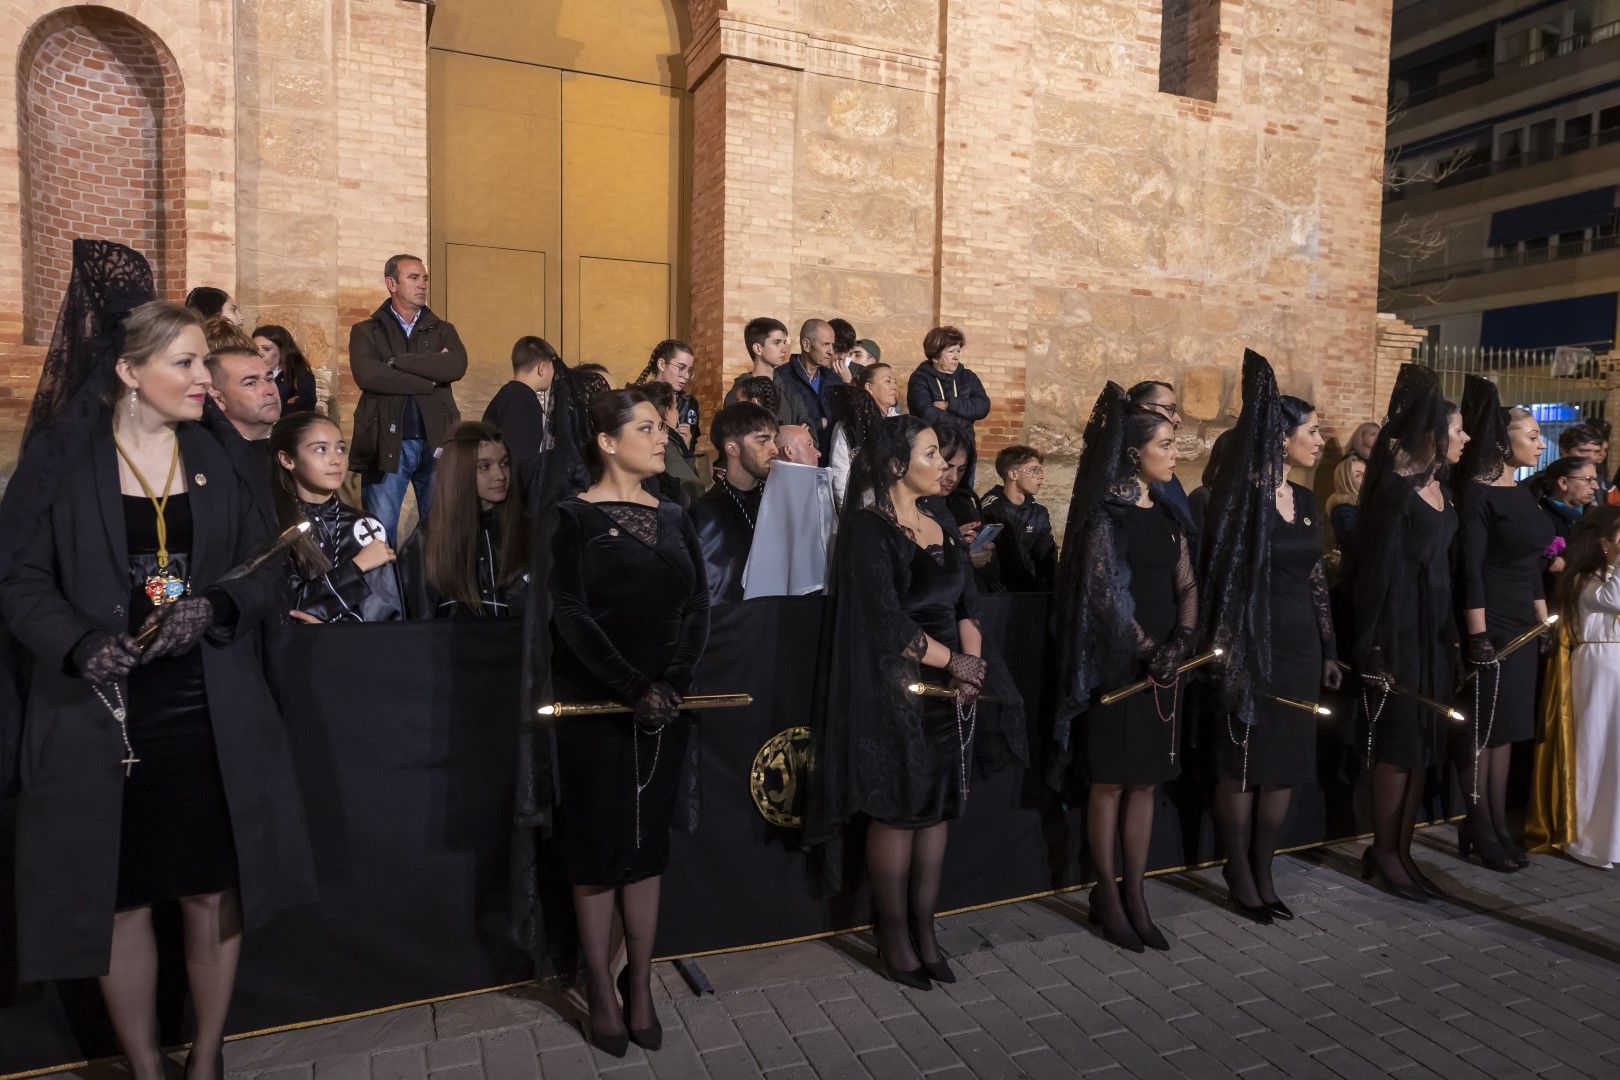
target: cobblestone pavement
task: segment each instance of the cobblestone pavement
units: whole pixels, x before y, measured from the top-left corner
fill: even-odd
[[[1437,1078],[1620,1077],[1620,878],[1556,857],[1536,857],[1528,870],[1506,877],[1458,861],[1448,847],[1450,830],[1432,829],[1420,836],[1421,858],[1455,900],[1419,906],[1391,899],[1353,876],[1363,844],[1353,843],[1279,860],[1279,888],[1300,917],[1271,927],[1255,927],[1221,905],[1225,894],[1216,869],[1151,880],[1149,902],[1174,945],[1167,954],[1125,955],[1086,929],[1084,893],[963,914],[941,922],[942,943],[956,958],[959,983],[923,993],[899,989],[874,972],[867,934],[703,960],[717,994],[696,998],[670,965],[657,966],[665,1040],[661,1052],[609,1059],[584,1043],[569,1002],[533,991],[491,993],[328,1026],[234,1042],[226,1053],[232,1080],[624,1080],[870,1078],[1158,1077]]]

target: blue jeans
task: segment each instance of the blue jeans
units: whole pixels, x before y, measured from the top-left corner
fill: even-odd
[[[402,439],[398,469],[376,483],[362,483],[361,492],[363,507],[367,514],[381,522],[387,533],[389,545],[397,548],[399,518],[408,485],[415,488],[419,517],[426,517],[431,495],[437,460],[423,438]]]

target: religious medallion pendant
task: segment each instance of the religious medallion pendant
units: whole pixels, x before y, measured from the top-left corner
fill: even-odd
[[[174,603],[189,593],[189,583],[162,571],[147,576],[144,586],[144,592],[154,606],[162,606]]]

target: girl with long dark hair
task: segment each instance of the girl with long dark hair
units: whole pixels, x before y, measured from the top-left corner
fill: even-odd
[[[252,339],[261,356],[271,365],[282,402],[282,417],[298,412],[315,410],[317,406],[315,377],[311,366],[289,331],[280,325],[266,324],[253,329]]]
[[[278,527],[284,529],[307,520],[313,527],[297,541],[287,556],[287,584],[293,620],[304,623],[389,621],[404,618],[402,591],[393,553],[379,522],[344,502],[341,493],[347,466],[347,444],[335,422],[319,413],[298,413],[275,424],[270,439],[274,465],[272,491]]]
[[[948,517],[928,502],[937,495],[944,466],[934,430],[914,417],[881,418],[858,453],[832,568],[830,649],[824,703],[814,716],[806,836],[812,843],[826,844],[827,866],[838,869],[845,827],[864,822],[866,865],[885,970],[893,981],[917,989],[956,980],[935,935],[934,921],[950,821],[964,813],[972,778],[1028,757],[1020,697],[997,657],[986,654],[966,548]],[[917,683],[954,691],[955,699],[918,697],[907,689]]]
[[[1279,392],[1269,362],[1250,350],[1244,359],[1242,412],[1230,436],[1211,498],[1206,534],[1205,619],[1211,646],[1224,650],[1212,735],[1217,781],[1214,811],[1226,857],[1223,871],[1232,905],[1241,914],[1262,924],[1295,916],[1276,894],[1271,867],[1295,787],[1315,782],[1317,725],[1316,716],[1283,701],[1315,706],[1323,687],[1335,691],[1340,685],[1319,520],[1311,490],[1287,480],[1289,468],[1314,469],[1324,444],[1314,405]]]
[[[586,967],[587,1031],[592,1042],[609,1055],[624,1056],[630,1040],[651,1051],[661,1044],[662,1029],[654,1012],[650,979],[662,874],[667,864],[681,778],[694,764],[687,759],[692,723],[679,709],[709,633],[709,597],[699,543],[693,525],[678,505],[647,493],[642,483],[662,472],[669,437],[664,418],[639,388],[594,394],[587,406],[594,439],[586,446],[592,485],[582,493],[558,502],[549,584],[555,631],[554,681],[563,701],[611,700],[631,708],[633,713],[559,720],[554,733],[559,794],[553,831],[563,876],[570,883]],[[614,913],[622,916],[628,964],[615,983],[610,970]],[[695,807],[689,807],[683,823],[695,824]]]
[[[1565,554],[1566,569],[1560,577],[1558,607],[1571,642],[1569,670],[1570,714],[1574,728],[1573,839],[1564,846],[1565,853],[1586,864],[1606,869],[1620,861],[1620,507],[1604,506],[1589,511],[1578,524]]]
[[[1536,465],[1545,447],[1538,424],[1528,409],[1502,409],[1494,383],[1471,375],[1466,382],[1462,411],[1469,440],[1460,460],[1455,485],[1459,522],[1456,568],[1466,659],[1475,672],[1463,696],[1471,717],[1470,725],[1453,733],[1454,762],[1465,799],[1466,819],[1458,825],[1458,852],[1465,859],[1472,848],[1487,868],[1507,874],[1529,864],[1524,848],[1512,839],[1507,814],[1508,775],[1513,744],[1535,738],[1539,650],[1526,648],[1500,659],[1495,650],[1548,617],[1541,570],[1542,554],[1553,541],[1555,530],[1532,492],[1515,482],[1514,469]]]
[[[431,519],[421,523],[400,554],[401,570],[410,598],[414,618],[521,618],[529,563],[530,524],[521,486],[517,482],[509,449],[498,429],[488,423],[469,421],[453,427],[445,443],[436,474],[436,495]]]
[[[1158,785],[1179,776],[1178,749],[1184,678],[1177,669],[1191,652],[1197,634],[1198,596],[1188,536],[1150,487],[1173,479],[1176,459],[1173,421],[1154,411],[1133,406],[1122,389],[1110,381],[1093,408],[1074,485],[1054,596],[1054,629],[1058,644],[1058,691],[1051,782],[1063,792],[1086,783],[1089,848],[1096,879],[1089,913],[1110,941],[1130,951],[1169,948],[1147,909],[1144,882]],[[1151,688],[1109,705],[1100,702],[1101,693],[1147,676]],[[1123,887],[1116,886],[1118,849],[1123,854]]]
[[[1416,902],[1446,895],[1423,874],[1410,851],[1427,770],[1439,764],[1445,749],[1444,717],[1415,699],[1389,691],[1391,683],[1435,700],[1448,699],[1455,689],[1458,637],[1453,609],[1449,555],[1458,520],[1442,477],[1459,459],[1468,440],[1458,409],[1442,397],[1436,373],[1420,364],[1406,364],[1400,369],[1386,419],[1372,452],[1362,490],[1361,508],[1348,571],[1354,602],[1356,637],[1354,653],[1362,680],[1363,720],[1366,724],[1374,839],[1363,855],[1363,877],[1375,877],[1395,896]]]

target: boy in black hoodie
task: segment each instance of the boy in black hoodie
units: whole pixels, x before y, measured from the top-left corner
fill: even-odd
[[[1043,458],[1039,452],[1029,446],[1015,445],[1004,449],[996,456],[995,469],[1002,482],[984,495],[982,502],[985,523],[1000,523],[1004,530],[994,539],[1003,583],[1009,591],[1043,591],[1052,589],[1057,565],[1057,552],[1048,510],[1035,500],[1044,480]]]

